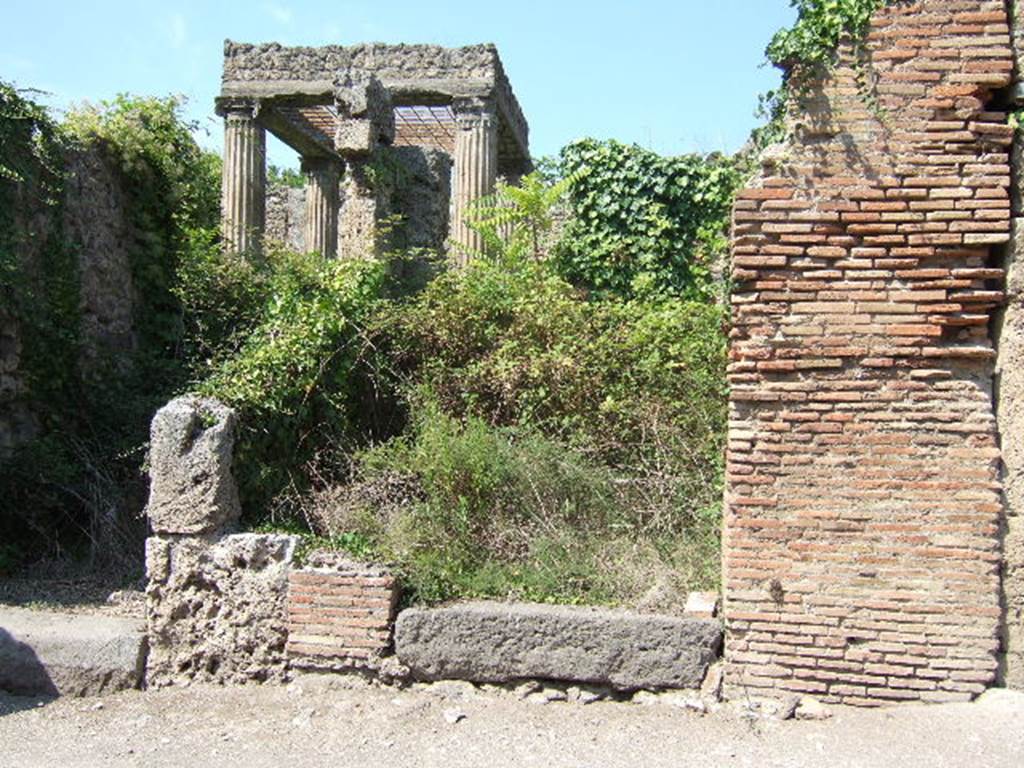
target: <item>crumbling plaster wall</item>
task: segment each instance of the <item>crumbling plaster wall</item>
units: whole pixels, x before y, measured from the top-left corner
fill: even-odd
[[[38,285],[51,277],[44,273],[43,248],[69,248],[77,260],[82,363],[85,372],[103,373],[107,363],[127,364],[126,354],[135,347],[134,315],[137,301],[129,257],[134,235],[129,218],[126,197],[114,163],[107,158],[101,146],[67,153],[59,218],[55,218],[38,191],[24,188],[16,204],[14,231],[21,278]],[[38,434],[38,417],[32,410],[29,385],[24,367],[23,331],[12,313],[0,306],[0,458]]]
[[[922,0],[888,6],[874,15],[866,46],[877,110],[847,49],[835,73],[808,96],[793,122],[793,138],[735,204],[733,249],[734,317],[730,353],[730,419],[723,555],[728,687],[734,692],[807,692],[829,701],[862,704],[915,700],[967,700],[995,681],[1000,641],[1000,528],[1003,517],[998,439],[992,396],[994,350],[989,335],[990,316],[1002,300],[1003,271],[993,267],[994,248],[1009,240],[1009,145],[1012,134],[1004,113],[990,106],[994,92],[1009,86],[1012,66],[1008,20],[1003,0]]]
[[[1009,687],[1024,688],[1024,217],[1024,142],[1018,130],[1011,153],[1013,184],[1011,188],[1011,238],[1005,249],[1002,265],[1006,272],[1006,303],[993,324],[998,351],[996,370],[996,399],[1003,464],[1003,480],[1006,515],[1003,537],[1003,582],[1004,622],[1002,638],[1001,679]],[[1020,105],[1024,81],[1024,17],[1018,3],[1012,20],[1015,67],[1015,86],[1009,100]]]

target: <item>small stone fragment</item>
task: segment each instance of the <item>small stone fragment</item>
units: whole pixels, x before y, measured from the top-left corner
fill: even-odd
[[[804,696],[799,701],[794,713],[797,720],[823,720],[832,717],[831,713],[827,707],[815,698],[808,696]]]
[[[788,720],[794,717],[794,715],[800,702],[800,698],[796,696],[789,696],[779,701],[775,713],[775,717],[780,720]]]
[[[443,717],[447,723],[453,725],[465,719],[466,719],[466,714],[461,710],[453,708],[443,710]]]

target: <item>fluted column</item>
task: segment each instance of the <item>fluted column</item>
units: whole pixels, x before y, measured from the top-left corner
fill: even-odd
[[[465,224],[466,211],[475,200],[494,192],[497,175],[498,153],[497,120],[493,105],[489,102],[473,100],[454,103],[456,130],[453,164],[453,193],[451,238],[453,245],[452,256],[460,266],[466,263],[470,255],[481,252],[483,248],[483,238]]]
[[[318,252],[329,259],[337,256],[338,234],[339,187],[341,169],[340,162],[329,158],[303,159],[302,168],[306,175],[306,221],[305,240],[306,250]]]
[[[222,231],[225,248],[231,251],[256,255],[261,252],[265,224],[266,144],[265,129],[257,122],[253,105],[220,105],[219,112],[224,117],[225,131],[224,158],[222,176]]]

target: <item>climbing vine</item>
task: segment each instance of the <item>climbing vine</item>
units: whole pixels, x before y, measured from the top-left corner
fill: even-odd
[[[766,56],[771,63],[789,72],[820,67],[829,68],[835,64],[837,48],[844,39],[850,40],[856,50],[862,47],[873,14],[883,6],[892,4],[898,0],[791,0],[791,5],[798,9],[798,19],[792,27],[778,31],[773,37],[766,50]]]
[[[199,231],[215,227],[219,205],[219,158],[198,148],[191,134],[194,126],[181,119],[181,100],[120,96],[110,102],[76,108],[59,124],[24,92],[0,82],[0,311],[6,328],[13,328],[18,388],[0,404],[15,414],[30,412],[32,427],[15,442],[20,447],[0,462],[0,540],[7,543],[7,560],[77,551],[84,544],[95,554],[100,537],[106,537],[102,555],[115,559],[130,552],[111,545],[115,535],[121,544],[137,531],[112,527],[136,512],[143,487],[140,471],[149,420],[154,408],[189,379],[182,350],[184,332],[181,305],[175,293],[179,260],[193,244]],[[83,335],[79,245],[69,240],[64,214],[64,188],[69,169],[89,168],[86,156],[96,159],[117,177],[125,206],[127,238],[123,244],[131,271],[133,339],[130,351]]]
[[[714,294],[713,273],[718,259],[727,251],[727,236],[733,196],[744,175],[740,164],[724,155],[665,157],[635,145],[588,139],[569,144],[560,155],[562,171],[569,178],[568,203],[571,214],[556,256],[561,272],[572,282],[599,294],[627,297],[662,294],[704,299]]]
[[[895,4],[903,0],[791,0],[791,5],[797,9],[797,19],[793,26],[777,31],[768,45],[765,54],[768,62],[784,71],[783,83],[779,88],[764,95],[760,99],[759,114],[768,119],[768,125],[754,132],[753,141],[759,148],[781,139],[786,131],[782,128],[784,112],[794,101],[806,93],[807,83],[817,75],[831,70],[836,63],[840,44],[845,41],[852,45],[860,95],[875,112],[879,111],[865,58],[864,44],[873,14],[883,7]]]

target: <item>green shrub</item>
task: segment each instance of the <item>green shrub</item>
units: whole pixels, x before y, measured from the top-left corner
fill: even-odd
[[[345,548],[355,545],[399,565],[417,600],[431,602],[455,597],[514,596],[537,600],[638,603],[652,583],[669,579],[678,590],[717,584],[717,537],[725,413],[725,347],[720,308],[673,298],[590,301],[544,263],[525,261],[505,265],[479,260],[465,269],[438,277],[416,298],[382,307],[369,330],[372,345],[392,362],[391,378],[404,388],[412,421],[403,434],[335,463],[345,464],[343,485],[330,480],[292,502],[294,512]]]
[[[360,366],[364,353],[364,328],[381,297],[386,268],[379,261],[327,260],[317,254],[297,254],[281,251],[269,253],[266,264],[259,272],[263,287],[251,294],[233,288],[248,282],[234,279],[241,268],[216,266],[212,270],[229,275],[220,285],[249,311],[260,297],[257,313],[244,318],[251,331],[236,337],[227,331],[228,346],[237,349],[233,354],[214,354],[209,376],[198,385],[201,392],[218,398],[240,410],[242,429],[236,464],[243,502],[257,518],[266,513],[273,498],[292,484],[305,485],[300,470],[316,453],[328,445],[360,439],[373,407],[364,409]],[[204,306],[214,306],[214,311],[205,313],[220,321],[211,298],[220,294],[216,291],[203,299]],[[211,256],[206,269],[217,264],[217,257]]]
[[[701,448],[694,453],[710,461],[720,451],[725,415],[723,311],[717,306],[668,297],[631,300],[589,301],[545,264],[496,265],[478,261],[466,269],[441,276],[410,304],[397,307],[384,320],[396,362],[432,393],[444,412],[458,416],[476,415],[495,425],[532,425],[559,439],[581,445],[608,461],[630,456],[644,425],[656,418],[673,423]]]

